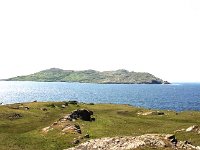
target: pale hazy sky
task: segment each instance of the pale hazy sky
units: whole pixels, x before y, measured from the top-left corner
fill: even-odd
[[[187,82],[192,81],[200,81],[200,0],[102,0],[16,0],[0,0],[0,78],[5,78],[32,73],[48,68],[55,67],[66,69],[82,70],[87,69],[106,70],[125,69],[151,73],[158,77],[171,82],[176,81],[183,81]]]

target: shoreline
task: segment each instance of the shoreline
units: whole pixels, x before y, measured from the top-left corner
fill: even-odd
[[[91,102],[92,103],[96,105],[119,105],[120,107],[120,105],[124,106],[122,105],[129,106],[135,108],[149,110],[164,111],[168,111],[180,113],[181,112],[200,112],[200,110],[188,110],[178,111],[171,109],[172,110],[168,109],[159,109],[146,107],[138,106],[133,105],[124,103],[125,104],[117,103],[95,103]],[[82,101],[72,100],[67,100],[53,101],[49,100],[51,101],[42,101],[34,100],[32,101],[17,102],[15,103],[6,103],[6,104],[2,102],[1,101],[0,106],[12,105],[19,104],[25,104],[34,103],[34,101],[38,102],[39,103],[60,103],[70,101],[75,101],[80,104],[90,104],[90,102],[80,102]]]

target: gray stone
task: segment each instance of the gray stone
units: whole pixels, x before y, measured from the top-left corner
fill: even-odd
[[[90,136],[91,135],[88,134],[84,135],[84,138],[90,138]]]
[[[60,107],[65,108],[66,108],[66,105],[63,105]]]
[[[111,137],[96,139],[92,139],[75,147],[67,149],[68,150],[95,150],[93,149],[100,150],[123,150],[136,149],[142,147],[151,147],[157,149],[157,148],[161,148],[177,149],[181,149],[184,147],[185,150],[189,150],[193,149],[200,150],[198,149],[199,147],[198,146],[196,147],[188,143],[187,143],[180,141],[178,142],[175,137],[174,135],[168,134],[147,134],[143,135],[134,137],[127,136],[123,137],[115,137],[109,138]],[[177,143],[175,144],[174,145],[174,141],[175,139]]]

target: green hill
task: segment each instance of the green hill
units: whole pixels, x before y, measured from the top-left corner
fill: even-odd
[[[109,84],[113,83],[118,84],[158,84],[169,83],[167,82],[162,80],[149,73],[141,72],[130,72],[126,70],[122,69],[114,71],[107,71],[101,72],[93,70],[74,71],[72,70],[64,70],[57,68],[52,68],[50,69],[44,70],[36,73],[25,76],[19,76],[12,78],[6,79],[6,81],[29,81],[50,82],[70,82],[91,83],[104,83]]]

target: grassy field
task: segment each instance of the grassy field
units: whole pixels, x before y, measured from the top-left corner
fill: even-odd
[[[134,136],[149,133],[174,133],[175,130],[186,128],[192,125],[200,125],[200,112],[194,111],[177,113],[172,111],[163,111],[166,115],[152,115],[144,116],[136,114],[141,111],[150,111],[147,110],[126,105],[102,104],[97,104],[93,105],[89,104],[80,104],[76,105],[70,104],[65,108],[60,107],[65,102],[32,102],[30,103],[24,103],[23,106],[27,106],[31,109],[27,110],[23,109],[25,108],[15,109],[22,104],[17,104],[2,106],[0,106],[0,150],[59,150],[74,146],[73,142],[75,138],[79,138],[88,133],[92,139],[93,138],[108,137],[129,135]],[[81,108],[89,109],[94,112],[95,121],[90,122],[78,120],[73,123],[81,125],[82,134],[75,133],[63,134],[58,130],[52,130],[47,133],[43,133],[42,129],[50,125],[65,115],[76,109],[80,109]],[[191,141],[193,145],[200,145],[200,135],[192,132],[180,132],[175,134],[178,140],[187,140]],[[20,114],[21,117],[11,118],[15,114]],[[47,108],[47,111],[42,111],[41,108]],[[88,139],[82,139],[81,142],[83,142]],[[52,107],[52,103],[57,107]]]

